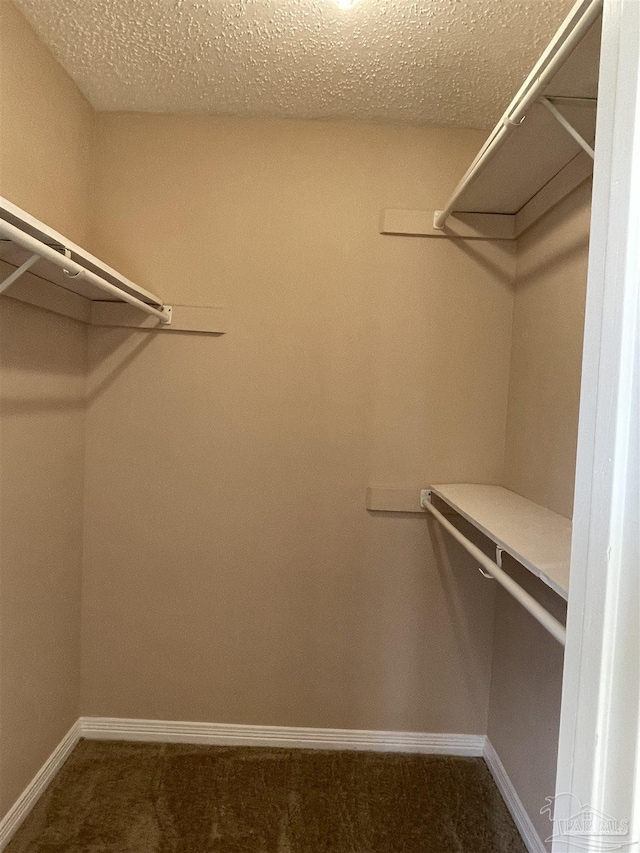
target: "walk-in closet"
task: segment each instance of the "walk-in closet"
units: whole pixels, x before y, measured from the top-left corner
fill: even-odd
[[[637,0],[262,0],[0,0],[0,851],[19,853],[563,853],[638,847],[638,363],[640,254],[640,5]]]

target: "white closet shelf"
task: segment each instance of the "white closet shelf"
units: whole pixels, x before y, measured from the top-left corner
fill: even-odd
[[[431,486],[429,491],[469,522],[497,546],[543,581],[561,597],[567,600],[569,585],[569,568],[572,524],[570,520],[507,489],[499,486],[471,484],[446,484]]]
[[[159,330],[204,332],[218,334],[226,331],[221,308],[165,305],[160,297],[139,286],[91,254],[6,199],[0,197],[0,293],[92,325],[107,325]]]
[[[518,92],[442,210],[422,211],[384,210],[380,233],[413,236],[461,237],[471,239],[514,239],[592,174],[599,70],[602,0],[578,0]]]

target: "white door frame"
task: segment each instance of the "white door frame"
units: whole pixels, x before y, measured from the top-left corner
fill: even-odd
[[[556,796],[554,853],[615,849],[637,853],[640,818],[640,763],[638,754],[640,709],[639,500],[640,459],[639,448],[640,395],[639,391],[640,287],[640,0],[605,0],[588,280],[569,601]],[[579,838],[576,827],[560,823],[575,814],[581,806],[612,818],[618,826],[593,828],[585,838]],[[611,831],[623,832],[625,820],[629,822],[629,834],[616,836]]]

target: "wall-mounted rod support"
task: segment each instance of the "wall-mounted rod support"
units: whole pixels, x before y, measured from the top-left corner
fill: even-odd
[[[164,325],[168,325],[171,321],[171,312],[168,306],[161,305],[152,305],[109,282],[66,256],[70,253],[62,253],[6,221],[0,221],[0,237],[9,240],[35,255],[35,259],[31,258],[18,268],[3,282],[2,287],[7,286],[26,270],[22,268],[29,262],[34,263],[39,258],[46,260],[63,269],[67,275],[77,280],[84,280],[118,300],[125,302],[146,313],[157,318]]]
[[[508,591],[560,644],[565,645],[566,639],[566,631],[563,625],[554,617],[501,568],[468,539],[438,510],[431,504],[431,493],[428,491],[426,498],[422,500],[422,505],[465,549],[504,589]]]
[[[547,97],[541,97],[539,100],[562,126],[593,160],[595,156],[595,150],[586,141],[582,136],[570,123],[566,118]]]
[[[434,226],[439,229],[444,228],[447,219],[454,211],[461,196],[497,151],[508,136],[519,126],[532,104],[541,96],[553,77],[601,13],[603,0],[583,0],[575,5],[574,9],[557,35],[536,64],[499,122],[490,135],[455,190],[447,204],[434,218]]]
[[[25,273],[40,259],[39,255],[34,253],[20,266],[7,276],[0,284],[0,294],[4,292],[9,286]]]

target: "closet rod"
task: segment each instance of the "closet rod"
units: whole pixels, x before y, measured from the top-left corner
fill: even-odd
[[[85,280],[96,287],[109,294],[159,319],[162,324],[168,324],[171,320],[171,311],[169,307],[160,304],[156,307],[147,303],[112,284],[50,246],[40,241],[8,222],[0,221],[0,239],[5,239],[17,244],[34,255],[55,265],[63,270],[64,274],[73,279]],[[7,278],[12,282],[18,277],[15,273],[24,272],[35,261],[32,257]]]
[[[524,120],[527,111],[536,100],[542,95],[545,88],[601,13],[603,0],[592,0],[560,46],[552,53],[557,44],[556,39],[551,43],[529,75],[458,185],[446,206],[441,210],[436,212],[434,218],[434,228],[443,229],[448,218],[454,211],[460,197],[514,129]],[[575,6],[580,7],[585,2],[578,2]]]
[[[428,499],[423,502],[423,506],[465,549],[475,560],[533,616],[555,639],[564,646],[566,641],[566,631],[563,625],[554,617],[501,568],[468,539],[439,511],[432,505],[430,493]]]

